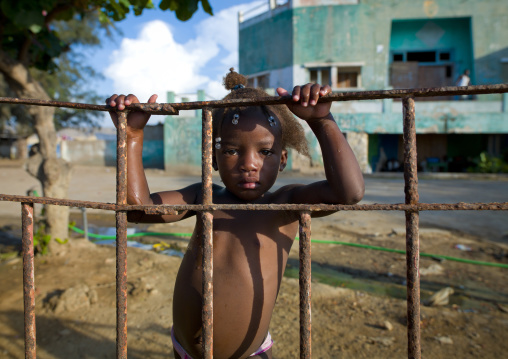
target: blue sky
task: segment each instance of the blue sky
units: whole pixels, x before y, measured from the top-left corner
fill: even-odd
[[[149,96],[154,93],[159,95],[158,102],[166,102],[166,92],[171,90],[177,93],[195,93],[199,89],[204,89],[211,98],[222,98],[226,93],[221,83],[223,77],[230,67],[238,68],[238,12],[255,8],[266,4],[269,0],[209,0],[215,16],[208,15],[200,8],[188,22],[182,22],[176,19],[174,13],[168,11],[164,12],[158,9],[148,10],[138,17],[130,14],[126,20],[116,23],[123,35],[114,35],[113,39],[104,39],[101,49],[85,50],[89,62],[105,79],[92,82],[98,93],[107,95],[115,93],[135,93],[142,102],[146,102]],[[109,126],[109,120],[105,120],[103,126]]]

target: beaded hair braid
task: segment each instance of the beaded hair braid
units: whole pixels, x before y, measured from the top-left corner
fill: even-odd
[[[271,127],[277,126],[280,123],[282,135],[282,145],[284,149],[292,148],[310,158],[307,142],[304,131],[302,126],[285,105],[260,105],[260,109],[266,116],[268,122]],[[246,77],[236,72],[231,68],[229,73],[224,78],[224,83],[225,88],[231,91],[224,99],[253,99],[266,97],[270,97],[263,89],[247,87],[247,81]],[[213,111],[213,137],[215,140],[215,147],[220,150],[221,144],[221,139],[220,134],[223,121],[230,120],[234,126],[241,120],[240,113],[248,107],[234,107],[230,108],[218,108]]]

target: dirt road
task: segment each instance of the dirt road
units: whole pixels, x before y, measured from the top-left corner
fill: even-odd
[[[431,178],[420,179],[419,184],[420,202],[429,203],[488,202],[508,202],[508,177],[502,177],[498,180],[446,177],[441,179]],[[423,228],[442,228],[476,235],[488,240],[508,244],[508,240],[504,237],[508,235],[508,218],[506,212],[497,211],[428,211],[420,213],[420,222]],[[68,198],[78,200],[115,202],[115,169],[111,167],[98,167],[76,166],[73,172]],[[387,230],[405,225],[403,212],[366,212],[358,213],[344,212],[328,217],[327,221],[334,222],[341,221],[349,223],[354,227],[376,232],[380,229]],[[404,203],[404,182],[401,174],[394,174],[391,178],[381,177],[366,177],[366,192],[362,203]],[[27,189],[34,188],[41,192],[39,183],[31,177],[19,166],[5,167],[0,162],[0,193],[26,195]],[[147,175],[151,191],[161,191],[181,188],[191,183],[200,182],[200,177],[182,176],[178,177],[170,176],[162,170],[148,170]],[[288,173],[283,173],[276,183],[276,187],[291,183],[309,183],[322,178],[318,176],[305,176]],[[20,216],[19,204],[1,202],[0,207],[0,216],[15,217]]]

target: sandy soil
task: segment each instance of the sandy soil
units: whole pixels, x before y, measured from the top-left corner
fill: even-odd
[[[312,358],[407,358],[405,283],[405,259],[403,255],[334,244],[313,243],[312,247],[313,271],[312,306]],[[95,245],[73,234],[71,242],[65,245],[65,253],[58,256],[37,256],[36,263],[37,354],[39,358],[112,358],[115,354],[115,251],[113,247]],[[501,358],[508,350],[508,290],[504,284],[508,282],[508,269],[467,264],[421,257],[422,301],[426,301],[434,292],[447,287],[454,288],[448,305],[434,307],[423,305],[421,313],[422,356],[429,358]],[[172,318],[172,287],[181,259],[135,248],[128,248],[129,301],[128,306],[129,341],[128,352],[129,358],[158,358],[173,357],[169,334]],[[22,264],[20,257],[7,254],[19,250],[19,204],[2,204],[0,222],[0,318],[0,358],[23,358],[23,317]],[[397,224],[381,222],[375,213],[363,213],[361,226],[340,213],[312,223],[313,239],[348,242],[404,250],[404,232]],[[294,244],[270,328],[275,341],[274,358],[298,358],[299,321],[297,268],[298,264],[298,243]],[[423,228],[420,235],[422,252],[508,264],[508,251],[506,245],[487,241],[479,237],[440,228]],[[72,179],[79,188],[68,196],[75,199],[114,201],[114,180],[98,189],[85,184],[93,182],[90,170],[80,168]],[[188,220],[175,224],[155,225],[138,228],[156,232],[191,232],[193,222]],[[2,181],[3,193],[20,194],[36,182],[24,177],[14,181]],[[170,243],[174,249],[185,250],[186,238],[169,237],[144,237],[143,243]],[[114,226],[114,218],[110,213],[91,212],[88,219],[92,226],[105,227]],[[164,174],[153,170],[148,176],[162,182]],[[114,172],[110,169],[101,169],[103,176],[114,178]],[[79,211],[73,211],[72,219],[82,226]],[[0,163],[0,175],[13,176]],[[454,247],[458,244],[468,246],[472,251],[461,251]]]

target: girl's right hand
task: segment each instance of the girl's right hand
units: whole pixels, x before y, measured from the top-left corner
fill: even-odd
[[[320,119],[330,114],[331,102],[319,102],[319,98],[327,95],[332,92],[331,87],[328,85],[323,86],[319,84],[309,83],[302,86],[295,86],[292,93],[293,101],[287,104],[288,107],[293,114],[305,121],[311,121],[315,119]],[[289,95],[289,92],[283,88],[278,87],[277,90],[279,96],[285,96]]]
[[[127,131],[128,135],[133,134],[139,131],[143,131],[144,128],[150,117],[150,114],[140,111],[132,111],[128,113],[127,124]],[[127,95],[118,95],[114,94],[106,100],[106,104],[113,108],[121,111],[125,109],[125,107],[133,103],[140,103],[137,97],[131,94]],[[118,124],[118,116],[116,111],[109,111],[111,118],[116,128]],[[158,96],[154,94],[149,98],[148,103],[155,103]]]

